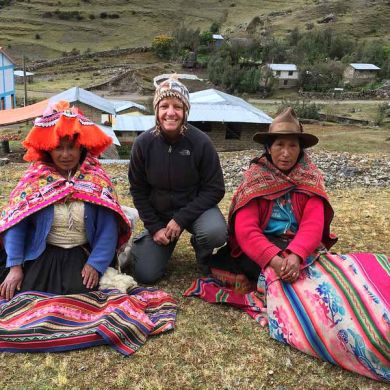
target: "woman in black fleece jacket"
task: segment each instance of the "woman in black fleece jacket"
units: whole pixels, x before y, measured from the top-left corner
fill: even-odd
[[[192,234],[191,241],[194,248],[199,269],[203,273],[208,273],[208,260],[214,248],[224,245],[226,238],[226,223],[217,205],[224,195],[225,191],[222,171],[218,155],[209,137],[194,126],[187,124],[188,113],[190,108],[188,89],[175,78],[170,78],[157,86],[154,101],[156,116],[156,126],[137,137],[132,149],[129,171],[130,190],[136,207],[145,226],[145,230],[135,238],[131,252],[132,265],[135,277],[141,283],[152,284],[163,276],[168,262],[179,238],[185,228]]]

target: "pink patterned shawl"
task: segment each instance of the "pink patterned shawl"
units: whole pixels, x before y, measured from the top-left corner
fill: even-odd
[[[67,199],[80,200],[106,207],[114,211],[117,215],[120,221],[120,234],[118,242],[119,246],[128,241],[131,235],[132,226],[119,205],[117,195],[108,176],[101,166],[98,160],[90,155],[87,156],[73,177],[68,180],[59,174],[52,163],[35,162],[30,165],[17,185],[11,193],[9,202],[1,212],[0,227],[0,234],[15,225],[25,218],[44,208],[61,200]]]

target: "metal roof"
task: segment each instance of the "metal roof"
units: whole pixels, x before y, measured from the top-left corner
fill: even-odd
[[[248,103],[244,100],[238,97],[213,89],[208,89],[190,94],[190,99],[191,107],[189,115],[189,121],[206,121],[229,122],[262,123],[268,124],[272,122],[272,118],[259,109]]]
[[[212,37],[213,39],[220,40],[224,40],[224,37],[220,34],[213,34]]]
[[[113,104],[117,113],[133,107],[138,108],[138,109],[143,111],[147,111],[146,107],[142,105],[131,101],[115,100],[107,100],[112,104]]]
[[[24,75],[24,74],[23,70],[15,70],[14,73],[15,76],[23,77]],[[26,76],[30,76],[35,74],[31,72],[27,72],[26,70]]]
[[[101,128],[104,133],[112,138],[114,144],[118,146],[120,146],[121,145],[117,137],[114,132],[113,128],[99,124],[95,124],[100,128]]]
[[[268,64],[268,66],[271,70],[280,71],[297,71],[297,66],[294,64]]]
[[[350,64],[354,69],[359,70],[380,70],[380,68],[373,64],[363,63],[352,63]]]
[[[260,110],[256,108],[242,99],[213,89],[190,93],[190,99],[191,107],[188,119],[189,122],[219,122],[242,123],[261,123],[268,124],[272,122],[272,118]],[[144,131],[153,127],[155,123],[155,115],[118,115],[112,129],[119,131]]]
[[[118,131],[145,131],[151,128],[155,125],[155,115],[118,115],[115,119],[113,126],[113,130]]]
[[[89,91],[83,89],[79,87],[73,87],[54,96],[49,99],[50,103],[57,102],[61,100],[65,100],[70,102],[70,103],[78,101],[98,109],[106,113],[114,115],[119,112],[132,106],[141,106],[144,111],[146,108],[130,101],[120,101],[117,105],[111,101],[101,97]]]

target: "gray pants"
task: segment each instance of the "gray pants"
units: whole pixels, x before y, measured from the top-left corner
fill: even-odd
[[[137,281],[146,284],[152,284],[161,278],[165,273],[168,262],[176,245],[177,241],[174,241],[167,245],[159,245],[154,242],[152,237],[146,229],[141,234],[135,237],[131,251],[131,260],[134,276]],[[206,211],[197,218],[187,230],[192,234],[191,243],[194,248],[199,268],[201,272],[205,272],[208,268],[207,264],[209,257],[212,253],[213,249],[221,246],[226,242],[227,236],[227,229],[225,220],[221,212],[217,206]]]

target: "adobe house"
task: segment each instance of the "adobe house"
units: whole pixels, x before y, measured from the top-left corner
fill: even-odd
[[[15,70],[14,73],[15,79],[15,83],[18,84],[23,84],[24,82],[24,74],[23,70]],[[26,70],[26,82],[28,83],[32,83],[34,74],[33,72],[27,72]]]
[[[267,64],[266,67],[271,71],[274,78],[278,80],[277,88],[281,89],[297,87],[299,78],[299,73],[296,64]]]
[[[350,63],[346,68],[343,75],[344,84],[349,84],[352,86],[358,86],[370,83],[375,81],[380,68],[373,64],[363,63]]]
[[[253,135],[257,132],[262,131],[267,131],[269,125],[272,121],[271,117],[240,98],[219,91],[214,89],[208,89],[198,92],[190,93],[190,99],[191,107],[188,119],[188,122],[192,124],[208,134],[218,151],[226,151],[241,150],[256,147],[252,139]],[[132,144],[136,136],[142,132],[154,126],[155,122],[155,115],[117,115],[113,128],[121,144]]]
[[[5,51],[1,46],[0,48],[0,110],[12,109],[16,107],[16,100],[15,89],[14,72],[15,62]]]

